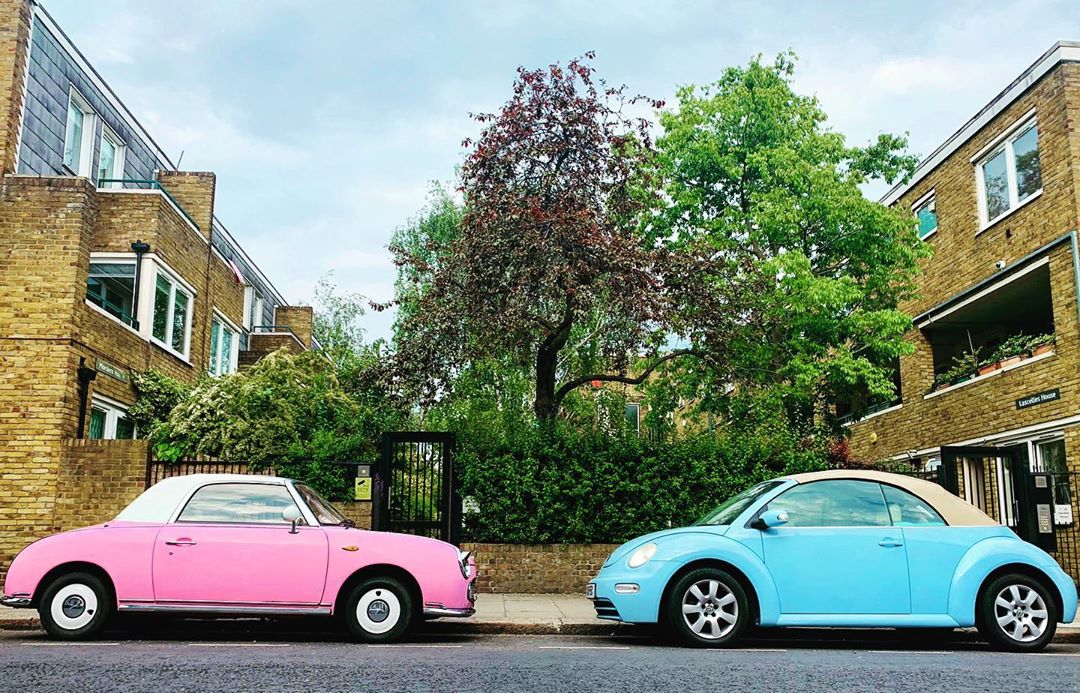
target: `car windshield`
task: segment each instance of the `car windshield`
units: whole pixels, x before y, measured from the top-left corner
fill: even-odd
[[[294,487],[300,494],[320,525],[348,525],[352,522],[344,517],[331,503],[305,484],[301,483],[294,483]]]
[[[729,525],[745,510],[761,496],[767,492],[783,484],[784,480],[771,480],[757,484],[728,499],[698,520],[695,524],[696,526],[709,525]]]

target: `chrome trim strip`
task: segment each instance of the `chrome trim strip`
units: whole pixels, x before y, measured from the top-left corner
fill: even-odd
[[[470,617],[475,614],[475,608],[457,608],[435,607],[425,607],[423,612],[424,616],[433,618],[446,617],[461,618]]]
[[[12,608],[29,608],[31,605],[31,596],[27,595],[16,595],[8,596],[6,595],[0,598],[0,605]]]
[[[224,614],[291,615],[331,615],[331,607],[284,607],[262,606],[239,606],[191,604],[124,603],[119,605],[119,610],[124,611],[153,612]]]

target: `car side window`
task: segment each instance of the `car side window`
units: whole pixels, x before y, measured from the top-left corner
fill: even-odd
[[[892,524],[898,526],[944,526],[946,523],[940,515],[930,504],[918,497],[899,488],[882,484],[881,488],[884,495]]]
[[[286,511],[302,517],[296,504],[288,490],[282,485],[246,483],[225,483],[204,485],[193,495],[177,518],[177,522],[228,523],[237,524],[291,524],[285,519]]]
[[[879,485],[875,482],[852,480],[826,480],[797,485],[768,504],[769,510],[786,511],[789,518],[786,527],[842,527],[887,526],[891,524]]]

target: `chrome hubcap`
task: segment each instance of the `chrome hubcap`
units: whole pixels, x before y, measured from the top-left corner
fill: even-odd
[[[1044,632],[1048,624],[1048,611],[1045,601],[1035,590],[1025,585],[1017,584],[1008,586],[1001,590],[995,600],[995,618],[1000,629],[1010,638],[1019,642],[1030,642],[1038,639]]]
[[[74,619],[81,615],[85,611],[86,607],[85,602],[81,596],[73,595],[66,598],[61,605],[61,609],[65,616]]]
[[[682,613],[684,621],[691,630],[700,637],[711,640],[722,638],[732,631],[738,619],[738,603],[732,591],[720,581],[710,579],[700,581],[691,586],[684,594],[682,600]]]

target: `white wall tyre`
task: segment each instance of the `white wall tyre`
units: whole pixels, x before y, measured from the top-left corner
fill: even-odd
[[[397,580],[390,578],[372,578],[363,581],[352,589],[345,605],[344,616],[351,635],[362,642],[381,643],[393,642],[400,639],[406,632],[412,623],[414,611],[413,600],[407,589]]]
[[[38,609],[43,628],[54,638],[69,640],[86,639],[94,636],[104,627],[114,611],[111,593],[99,578],[89,573],[70,573],[56,579],[46,588],[38,605]]]
[[[670,633],[683,644],[700,647],[727,647],[738,640],[750,624],[751,616],[749,601],[741,584],[737,579],[723,570],[712,568],[701,568],[689,572],[671,586],[666,597],[664,619]]]
[[[980,632],[996,649],[1019,652],[1032,652],[1044,649],[1055,636],[1057,620],[1057,605],[1050,592],[1042,583],[1023,574],[1007,574],[994,579],[987,584],[978,598],[977,617]]]

